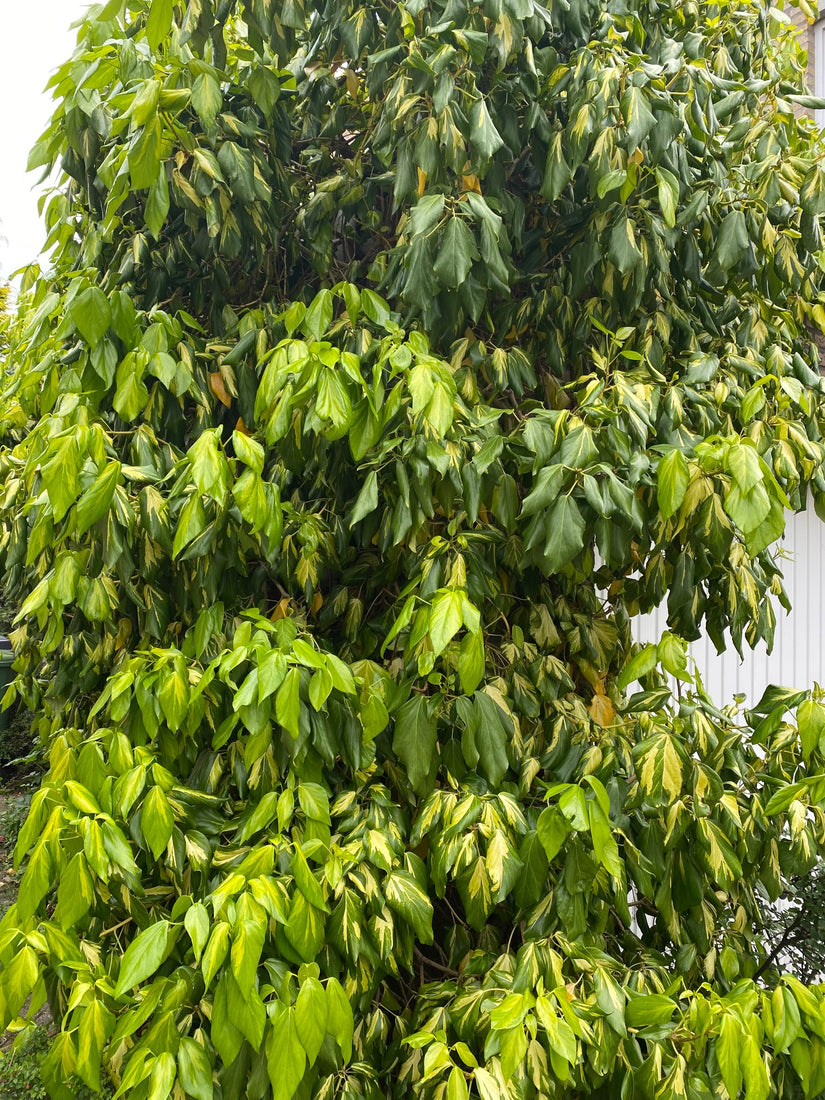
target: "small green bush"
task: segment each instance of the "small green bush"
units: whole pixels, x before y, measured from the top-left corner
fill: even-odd
[[[36,789],[38,776],[34,775],[23,779],[21,787],[10,793],[3,792],[0,802],[0,847],[10,854],[13,850],[21,827],[27,816],[33,790]]]
[[[35,746],[32,730],[32,714],[19,700],[6,712],[0,716],[0,767],[6,778],[19,772],[20,762],[32,756]],[[13,622],[18,610],[18,605],[7,597],[4,591],[0,590],[0,635],[10,635],[13,629]],[[0,689],[0,700],[4,692]]]
[[[46,1027],[36,1027],[19,1048],[8,1051],[0,1057],[0,1099],[5,1100],[49,1100],[48,1093],[42,1080],[40,1068],[49,1046],[49,1035]],[[105,1086],[101,1094],[92,1093],[83,1083],[73,1082],[71,1086],[75,1100],[107,1100],[113,1095],[113,1089]]]

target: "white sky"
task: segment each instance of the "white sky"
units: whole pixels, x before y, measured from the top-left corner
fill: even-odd
[[[25,169],[29,151],[45,128],[51,113],[52,100],[42,91],[54,69],[72,54],[75,38],[68,28],[89,6],[88,0],[32,0],[28,3],[0,0],[0,239],[0,278],[7,280],[16,269],[38,258],[46,234],[37,211],[37,195],[32,189],[39,177],[39,170],[27,175]]]

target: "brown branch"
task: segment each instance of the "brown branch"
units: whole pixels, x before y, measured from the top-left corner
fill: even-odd
[[[804,904],[800,909],[795,918],[782,934],[779,941],[753,975],[753,981],[762,976],[766,970],[770,967],[779,954],[788,944],[793,934],[797,930],[805,915]]]
[[[422,985],[424,981],[424,967],[430,968],[449,977],[460,978],[460,972],[452,968],[443,965],[428,957],[416,946],[413,953],[420,964],[420,973]]]

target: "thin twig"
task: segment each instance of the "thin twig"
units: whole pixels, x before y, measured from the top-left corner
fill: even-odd
[[[422,984],[424,980],[423,969],[426,966],[446,975],[455,978],[460,978],[460,972],[454,969],[439,963],[424,955],[416,946],[413,953],[420,963],[420,972]]]

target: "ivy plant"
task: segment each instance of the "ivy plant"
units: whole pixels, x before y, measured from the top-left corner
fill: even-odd
[[[22,1033],[46,1000],[59,1026],[42,1070],[55,1100],[72,1100],[71,1078],[134,1100],[532,1099],[541,1096],[763,1100],[825,1090],[825,996],[783,972],[768,909],[825,849],[825,707],[817,691],[772,688],[747,709],[708,696],[688,661],[686,643],[705,631],[722,647],[771,642],[777,603],[788,605],[774,551],[788,509],[823,500],[824,168],[796,47],[779,11],[756,0],[478,0],[108,0],[89,9],[74,56],[52,78],[57,109],[30,162],[60,177],[43,208],[53,266],[27,275],[8,334],[0,409],[0,561],[9,597],[18,600],[16,696],[30,707],[49,768],[19,836],[20,898],[0,922],[0,1025]],[[655,645],[633,645],[632,617],[666,601],[669,629]]]

